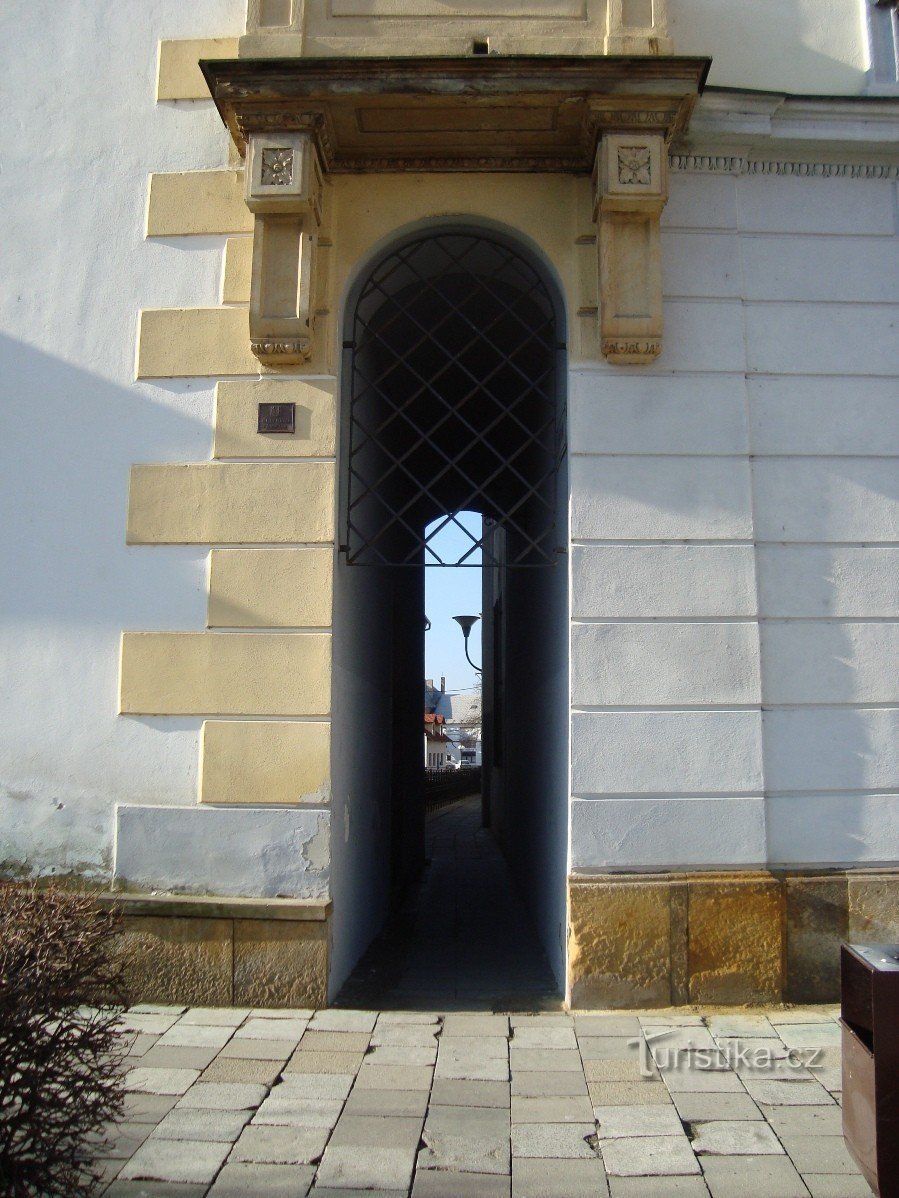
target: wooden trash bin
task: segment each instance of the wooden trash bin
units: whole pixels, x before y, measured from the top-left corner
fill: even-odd
[[[841,1004],[843,1095],[843,1133],[848,1148],[874,1192],[884,1198],[899,1198],[899,945],[845,945],[841,946]]]

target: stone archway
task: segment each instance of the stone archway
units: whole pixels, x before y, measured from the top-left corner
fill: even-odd
[[[425,527],[469,509],[484,515],[483,552],[485,821],[497,837],[524,892],[562,989],[564,955],[567,762],[567,573],[565,567],[565,323],[561,298],[547,270],[519,242],[505,234],[472,225],[428,228],[396,242],[366,270],[347,302],[344,347],[338,562],[335,577],[334,658],[334,789],[334,826],[346,830],[333,855],[334,945],[332,991],[383,921],[391,893],[422,865],[424,812],[409,798],[419,790],[424,563],[438,558]],[[364,722],[382,751],[375,762],[354,733]]]

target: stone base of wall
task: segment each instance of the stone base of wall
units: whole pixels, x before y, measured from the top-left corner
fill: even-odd
[[[314,1008],[327,1006],[329,955],[329,904],[286,900],[248,900],[185,896],[107,895],[101,901],[122,910],[124,925],[117,947],[125,963],[128,1001],[210,1006],[248,1006]]]
[[[822,873],[749,872],[575,876],[569,879],[570,990],[572,1007],[632,1008],[700,1003],[725,1005],[789,1002],[830,1002],[839,1000],[839,942],[899,942],[899,871],[883,871],[837,871]]]

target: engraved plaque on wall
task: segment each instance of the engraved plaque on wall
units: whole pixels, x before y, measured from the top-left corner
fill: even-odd
[[[263,402],[258,404],[258,421],[257,432],[266,433],[295,434],[295,403]]]

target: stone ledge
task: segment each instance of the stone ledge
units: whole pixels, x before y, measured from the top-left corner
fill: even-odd
[[[769,870],[572,875],[569,879],[570,913],[570,985],[572,1006],[635,1008],[648,1005],[666,1006],[707,1002],[728,1005],[781,1002],[834,1002],[839,998],[839,946],[842,941],[887,942],[899,939],[899,870],[877,868]]]
[[[268,899],[174,894],[153,894],[111,891],[93,895],[101,906],[114,908],[127,916],[148,916],[217,919],[254,919],[270,921],[306,921],[323,922],[328,920],[332,906],[332,902],[290,899]]]
[[[128,1002],[160,1002],[207,1006],[321,1007],[327,1004],[330,942],[330,904],[228,899],[169,895],[105,894],[102,901],[123,911],[124,918],[114,948],[122,963]]]

